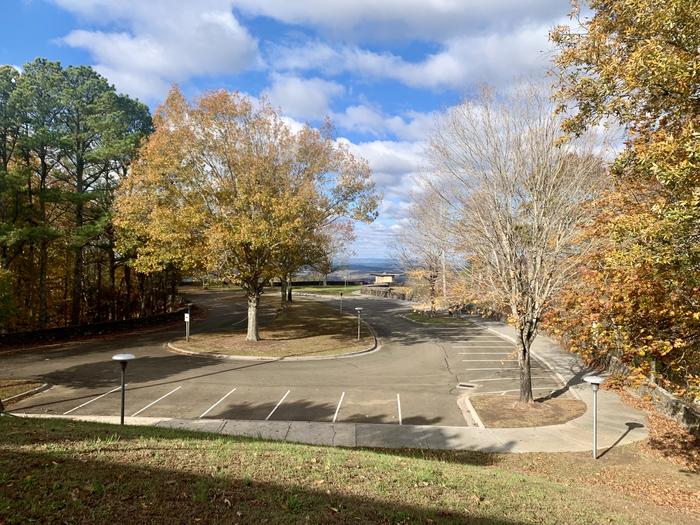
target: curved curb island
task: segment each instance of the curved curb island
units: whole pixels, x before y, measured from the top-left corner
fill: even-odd
[[[174,352],[192,356],[211,357],[218,359],[240,361],[313,361],[332,360],[358,357],[371,354],[379,351],[381,346],[374,330],[369,324],[363,322],[372,335],[374,342],[369,348],[362,350],[338,355],[318,356],[290,356],[274,357],[256,356],[234,355],[223,354],[212,352],[197,352],[183,349],[178,347],[171,341],[167,343],[167,348]]]

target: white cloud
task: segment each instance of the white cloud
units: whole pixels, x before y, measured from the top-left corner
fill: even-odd
[[[541,23],[566,14],[571,9],[569,0],[423,0],[310,0],[299,1],[279,0],[237,0],[236,6],[244,12],[253,15],[264,15],[289,24],[310,25],[336,37],[341,36],[348,41],[357,38],[412,40],[427,40],[438,41],[471,31],[489,29],[503,29],[530,22]]]
[[[411,111],[402,116],[397,115],[391,116],[384,114],[381,110],[365,104],[349,106],[341,113],[333,114],[333,121],[342,128],[379,137],[385,137],[390,134],[403,141],[424,141],[433,129],[435,114],[431,112],[427,113]]]
[[[270,62],[276,69],[284,71],[304,71],[317,70],[331,76],[346,72],[358,74],[367,78],[395,80],[412,87],[435,89],[449,88],[462,90],[479,83],[502,85],[519,76],[525,76],[543,72],[549,64],[549,54],[552,48],[547,36],[552,23],[535,25],[522,25],[510,31],[468,34],[443,41],[442,49],[418,61],[408,61],[400,56],[386,52],[379,53],[353,46],[334,47],[322,42],[311,42],[294,47],[274,46],[270,48]]]
[[[133,95],[150,100],[162,96],[170,83],[185,80],[195,76],[235,73],[255,65],[258,59],[257,42],[232,14],[233,0],[205,0],[197,3],[168,0],[122,0],[118,2],[107,0],[52,0],[58,5],[95,24],[117,23],[123,31],[73,30],[61,40],[69,46],[87,50],[96,62],[96,69],[103,74],[121,90]]]
[[[270,99],[273,105],[280,107],[285,114],[298,118],[319,119],[330,114],[330,103],[333,98],[344,93],[344,88],[340,84],[318,78],[302,78],[295,76],[272,74],[272,85],[262,93]]]

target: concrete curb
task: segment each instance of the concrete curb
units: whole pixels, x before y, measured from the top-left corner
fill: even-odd
[[[285,361],[289,362],[298,361],[319,361],[343,359],[358,357],[371,354],[381,350],[381,345],[373,327],[364,321],[362,321],[372,335],[374,343],[368,348],[358,351],[340,355],[295,357],[296,356],[278,357],[248,356],[230,355],[214,353],[206,353],[187,350],[175,346],[172,341],[167,343],[167,348],[171,351],[192,356],[205,357],[212,357],[217,359],[239,361],[249,361],[278,362]]]
[[[6,398],[2,399],[3,403],[16,402],[49,389],[52,385],[48,383],[43,383],[42,385],[16,395]]]
[[[514,429],[363,423],[339,423],[292,421],[266,421],[207,419],[188,419],[145,417],[126,417],[126,424],[136,426],[147,426],[231,435],[260,439],[326,446],[381,448],[393,449],[399,448],[454,450],[467,450],[502,453],[561,452],[581,452],[592,450],[589,436],[590,426],[579,419],[564,424],[540,427]],[[627,428],[618,418],[607,422],[599,427],[599,450],[631,443],[647,438],[647,428]],[[118,425],[119,416],[63,416],[59,415],[14,413],[19,417],[65,419]]]

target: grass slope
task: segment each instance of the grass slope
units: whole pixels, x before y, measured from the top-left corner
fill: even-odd
[[[487,523],[508,525],[531,523],[690,523],[699,506],[693,495],[699,487],[697,476],[690,477],[668,462],[647,456],[635,446],[617,449],[595,463],[584,454],[548,454],[498,455],[464,452],[388,451],[342,449],[258,441],[151,428],[128,428],[57,420],[37,420],[1,417],[0,430],[0,523],[264,523]]]

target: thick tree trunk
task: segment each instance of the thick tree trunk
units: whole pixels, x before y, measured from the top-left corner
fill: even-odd
[[[260,296],[258,293],[248,295],[248,319],[246,340],[251,341],[259,341],[260,339],[258,331],[257,314]]]
[[[287,279],[287,302],[291,303],[292,301],[292,282],[291,277],[290,275]]]
[[[280,304],[281,308],[286,308],[287,304],[287,284],[285,279],[281,279],[280,285],[281,295],[280,300],[281,298],[281,302]]]

